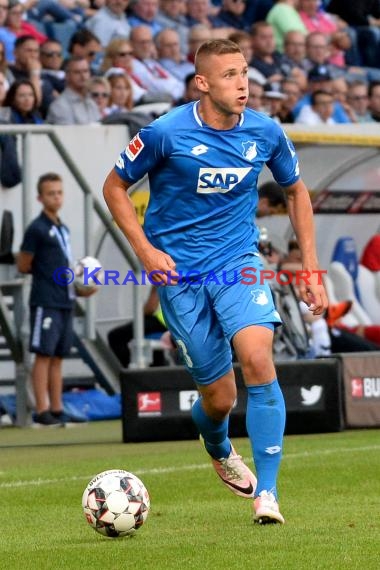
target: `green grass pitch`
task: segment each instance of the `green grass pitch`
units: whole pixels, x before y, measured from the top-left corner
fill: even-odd
[[[358,430],[333,434],[286,437],[279,484],[281,509],[286,519],[286,525],[261,527],[252,523],[251,501],[235,496],[223,486],[212,469],[205,453],[198,441],[134,444],[121,444],[121,422],[96,422],[83,426],[56,430],[0,428],[0,493],[1,501],[0,544],[0,570],[162,570],[222,570],[227,569],[288,570],[380,570],[380,430]],[[81,498],[84,488],[94,474],[110,468],[121,468],[133,472],[143,480],[151,495],[152,507],[146,524],[131,538],[107,539],[96,533],[86,522],[82,513]],[[247,438],[233,441],[239,452],[250,461],[250,448]]]

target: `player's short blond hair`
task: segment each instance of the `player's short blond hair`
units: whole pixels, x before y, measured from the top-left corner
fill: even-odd
[[[228,39],[213,39],[205,42],[199,47],[196,53],[195,58],[195,65],[196,73],[200,73],[200,69],[205,61],[212,55],[222,55],[238,53],[242,53],[240,47],[234,42]]]

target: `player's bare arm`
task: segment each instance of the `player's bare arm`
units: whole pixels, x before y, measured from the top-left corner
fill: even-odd
[[[156,276],[152,276],[152,281],[168,283],[167,271],[171,277],[176,276],[175,267],[175,263],[171,256],[153,247],[146,237],[137,217],[134,206],[128,195],[127,191],[130,185],[119,177],[113,169],[106,178],[103,189],[103,194],[108,207],[114,219],[128,240],[137,256],[141,261],[145,269],[148,274],[154,271],[158,271],[163,272]]]
[[[293,227],[301,250],[303,270],[308,271],[310,274],[308,281],[300,282],[299,292],[302,299],[309,307],[312,313],[316,315],[323,314],[328,305],[327,296],[321,278],[321,274],[315,272],[319,271],[319,265],[316,252],[314,222],[312,208],[308,191],[304,182],[300,179],[294,184],[286,188],[288,199],[288,206],[289,216]]]

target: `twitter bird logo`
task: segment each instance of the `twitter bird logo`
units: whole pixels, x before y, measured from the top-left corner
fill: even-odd
[[[318,385],[314,385],[310,387],[310,389],[302,387],[301,386],[301,390],[302,404],[306,406],[311,406],[316,404],[320,399],[322,395],[323,389],[323,387]]]

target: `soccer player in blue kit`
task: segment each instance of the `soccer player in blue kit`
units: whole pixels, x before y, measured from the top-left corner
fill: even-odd
[[[268,285],[260,279],[253,285],[239,277],[243,268],[251,267],[260,272],[261,264],[257,246],[258,232],[254,219],[258,200],[257,179],[264,165],[268,165],[275,179],[287,192],[289,214],[302,254],[303,269],[310,274],[309,282],[300,282],[300,295],[314,315],[322,314],[327,306],[327,298],[318,274],[312,210],[307,189],[300,177],[297,158],[293,146],[279,125],[263,114],[245,109],[248,93],[247,64],[238,46],[229,40],[211,40],[201,45],[196,56],[196,81],[201,100],[178,107],[141,130],[120,155],[104,184],[104,197],[115,220],[129,241],[147,273],[154,272],[165,320],[200,393],[200,397],[193,406],[192,415],[216,472],[228,488],[238,495],[253,499],[254,520],[259,523],[285,523],[278,504],[277,477],[280,465],[285,418],[285,406],[272,358],[273,330],[281,321],[275,309]],[[236,386],[232,364],[231,343],[240,363],[247,390],[246,426],[252,448],[257,479],[236,452],[228,436],[228,418],[236,397]],[[139,223],[127,189],[147,173],[149,177],[150,197],[143,229]]]

